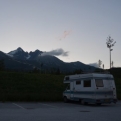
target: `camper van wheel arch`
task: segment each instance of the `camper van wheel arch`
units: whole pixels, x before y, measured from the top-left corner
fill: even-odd
[[[67,97],[65,95],[64,97],[64,102],[67,103],[68,101]]]

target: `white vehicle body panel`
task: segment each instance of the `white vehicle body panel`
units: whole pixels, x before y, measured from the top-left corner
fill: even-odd
[[[101,74],[93,73],[91,74],[81,74],[65,76],[64,81],[64,83],[68,83],[70,85],[70,89],[66,89],[63,94],[63,97],[67,97],[68,100],[84,100],[86,102],[91,103],[109,103],[114,102],[114,104],[117,100],[116,93],[116,89],[113,76],[110,74]]]

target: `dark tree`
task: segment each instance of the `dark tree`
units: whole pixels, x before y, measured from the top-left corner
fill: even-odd
[[[41,71],[36,67],[33,68],[33,73],[39,73]]]
[[[82,74],[84,72],[80,69],[78,69],[74,71],[74,74]]]
[[[60,69],[58,68],[56,72],[57,75],[61,74],[60,73]]]
[[[101,67],[102,61],[100,59],[98,62],[99,67]]]
[[[5,69],[4,60],[0,60],[0,71],[3,71]]]
[[[115,45],[116,41],[114,43],[114,41],[111,37],[110,35],[108,38],[107,36],[107,43],[106,41],[107,47],[108,49],[109,47],[110,59],[110,70],[111,68],[111,52],[113,49],[111,48]]]

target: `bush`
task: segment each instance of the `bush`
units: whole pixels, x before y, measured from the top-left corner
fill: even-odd
[[[32,73],[8,72],[0,72],[0,100],[3,101],[61,101],[62,99],[62,94],[64,89],[63,85],[63,81],[64,75],[52,75],[48,74]]]

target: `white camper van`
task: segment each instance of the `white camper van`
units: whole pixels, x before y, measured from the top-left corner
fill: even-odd
[[[88,74],[80,74],[65,76],[64,81],[64,83],[68,83],[68,87],[67,88],[63,93],[64,102],[68,102],[70,100],[81,101],[82,104],[94,103],[99,105],[103,103],[111,103],[111,102],[115,103],[117,102],[116,89],[113,76],[110,74],[103,74],[95,73],[92,73]]]

